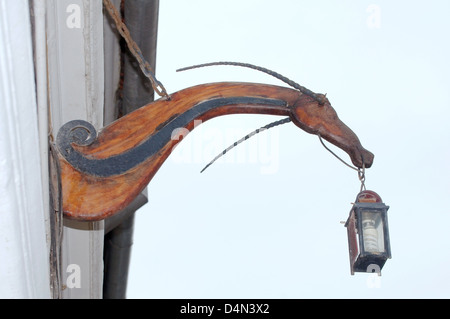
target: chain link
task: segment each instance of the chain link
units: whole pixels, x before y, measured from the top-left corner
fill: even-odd
[[[140,49],[136,43],[132,38],[128,29],[122,21],[121,17],[119,13],[113,4],[108,0],[103,0],[104,5],[114,22],[116,26],[118,31],[126,42],[129,49],[131,53],[136,59],[143,73],[150,81],[153,89],[159,96],[164,97],[168,100],[171,99],[162,83],[156,79],[155,75],[149,63],[145,59]]]
[[[361,185],[360,192],[364,190],[366,190],[365,181],[365,166],[363,162],[363,168],[358,168],[358,177],[361,183]]]

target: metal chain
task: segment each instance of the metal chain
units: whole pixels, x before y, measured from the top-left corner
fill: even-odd
[[[120,14],[110,0],[103,0],[104,5],[114,22],[116,26],[118,31],[126,42],[129,49],[131,53],[136,59],[139,65],[141,70],[145,76],[149,79],[152,85],[153,89],[159,96],[164,97],[168,100],[171,99],[162,83],[156,79],[155,75],[149,63],[145,59],[140,49],[136,43],[132,38],[128,29],[122,21]]]
[[[360,192],[364,190],[366,190],[365,181],[365,165],[363,162],[363,166],[362,168],[358,168],[358,177],[361,183]]]

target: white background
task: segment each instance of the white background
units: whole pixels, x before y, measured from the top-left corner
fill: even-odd
[[[389,207],[392,259],[387,261],[380,278],[367,274],[350,275],[346,229],[339,221],[345,221],[360,186],[356,172],[344,166],[321,146],[316,136],[310,135],[290,123],[260,134],[240,145],[201,174],[200,170],[218,153],[251,131],[279,118],[265,115],[233,115],[213,119],[195,129],[176,149],[149,184],[149,203],[137,213],[127,297],[132,298],[450,298],[450,191],[449,159],[450,71],[449,57],[450,1],[337,1],[259,0],[197,1],[165,0],[160,2],[157,75],[170,93],[197,84],[220,81],[244,81],[285,85],[279,81],[259,72],[235,67],[216,67],[175,73],[176,68],[213,61],[239,61],[263,66],[278,72],[319,93],[325,93],[340,117],[358,136],[364,146],[375,154],[374,164],[366,173],[368,189],[375,190]],[[347,161],[349,156],[337,149],[338,153]]]

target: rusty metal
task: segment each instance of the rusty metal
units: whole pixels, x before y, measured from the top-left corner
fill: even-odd
[[[217,160],[239,144],[245,141],[251,137],[273,127],[284,124],[288,123],[292,120],[290,118],[286,118],[281,120],[280,120],[270,123],[269,124],[257,129],[254,131],[248,134],[239,140],[235,142],[227,148],[224,150],[211,161],[202,169],[200,173],[202,173],[203,172]]]
[[[324,105],[326,97],[326,94],[315,93],[307,88],[284,76],[276,72],[266,68],[247,63],[236,62],[224,61],[219,62],[213,62],[195,65],[181,68],[176,70],[178,72],[199,68],[213,66],[233,66],[249,68],[255,70],[265,73],[274,77],[282,81],[290,86],[311,97],[317,101],[320,105]]]
[[[123,23],[119,13],[113,4],[108,0],[103,0],[103,3],[108,12],[115,23],[118,31],[125,40],[130,51],[135,58],[136,58],[143,73],[150,81],[154,90],[159,96],[164,97],[169,100],[170,98],[165,88],[161,82],[156,79],[154,72],[149,63],[145,59],[139,47],[136,43],[132,38],[128,29],[124,22]]]

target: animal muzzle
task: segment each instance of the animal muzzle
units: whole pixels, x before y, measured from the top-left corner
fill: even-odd
[[[362,147],[356,147],[355,151],[351,155],[352,162],[356,167],[361,168],[364,166],[365,168],[369,168],[372,166],[374,159],[374,154],[369,151],[365,149],[361,146]]]

